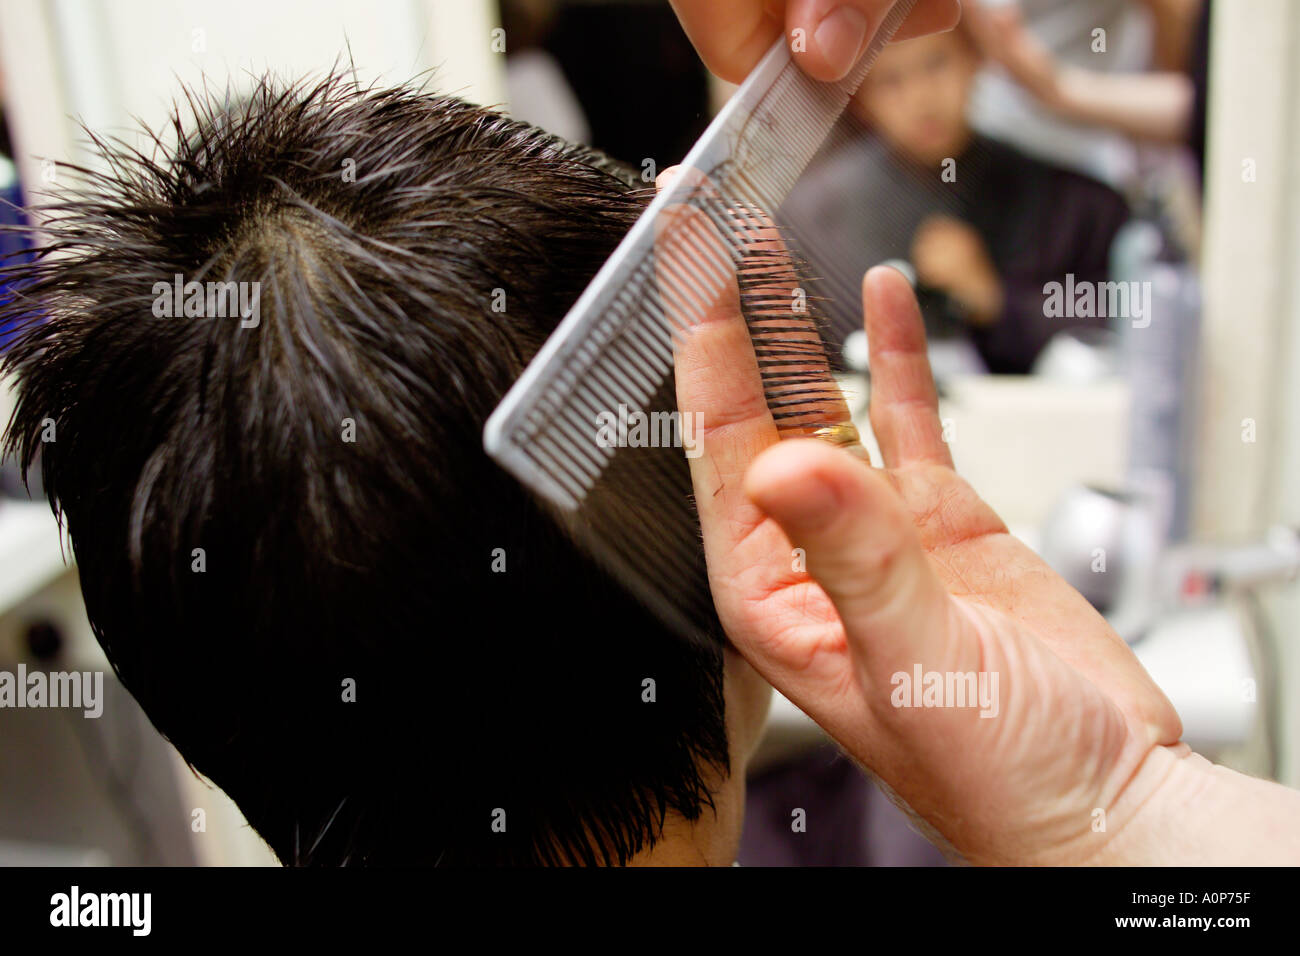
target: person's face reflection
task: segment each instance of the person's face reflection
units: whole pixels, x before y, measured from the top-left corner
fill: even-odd
[[[883,51],[851,106],[857,116],[877,130],[891,146],[911,159],[932,167],[961,152],[971,134],[966,119],[966,107],[978,67],[978,58],[969,43],[957,33],[949,32],[890,45]]]

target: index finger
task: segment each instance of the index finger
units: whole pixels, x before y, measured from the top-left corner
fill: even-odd
[[[741,247],[743,283],[733,269],[728,244],[708,215],[688,205],[669,206],[656,225],[656,268],[666,316],[679,331],[673,338],[674,365],[679,412],[696,415],[698,451],[690,459],[698,513],[705,532],[706,553],[714,569],[745,556],[736,552],[764,544],[751,535],[764,517],[742,492],[743,476],[759,453],[782,438],[815,433],[821,426],[850,423],[850,413],[833,378],[812,316],[791,311],[800,278],[777,227],[761,210],[738,203],[729,207],[725,229]],[[701,197],[724,203],[701,172],[676,166],[660,175],[657,188],[673,177],[684,176]],[[720,284],[704,280],[708,262],[725,263]]]
[[[687,303],[674,307],[690,286],[701,287],[689,279],[693,260],[731,260],[723,238],[703,213],[684,205],[670,208],[672,214],[657,231],[655,261],[666,313],[680,331],[673,338],[673,359],[678,408],[683,414],[698,414],[700,423],[696,430],[697,454],[689,459],[699,516],[705,535],[706,554],[714,567],[765,517],[742,493],[742,478],[750,463],[762,451],[779,440],[779,432],[767,402],[754,348],[741,307],[739,285],[730,267],[720,286],[710,291],[712,301],[697,302],[695,321],[682,321],[672,314],[690,308]],[[660,189],[671,175],[700,176],[695,170],[675,169],[662,173],[657,184]]]
[[[869,349],[870,391],[869,416],[886,468],[921,462],[954,467],[948,444],[944,441],[935,385],[928,358],[924,325],[914,293],[903,274],[886,265],[869,270],[863,280],[863,305]]]

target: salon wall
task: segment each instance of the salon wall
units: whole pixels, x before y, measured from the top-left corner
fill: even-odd
[[[492,31],[497,25],[496,3],[485,0],[116,0],[6,0],[0,7],[0,64],[4,68],[6,110],[21,159],[20,173],[25,183],[38,183],[50,174],[37,157],[79,162],[87,158],[74,117],[80,117],[90,129],[130,135],[134,115],[155,126],[163,122],[181,83],[248,88],[252,75],[269,70],[291,78],[322,72],[352,59],[362,82],[383,78],[396,85],[432,71],[430,86],[490,105],[505,101],[502,56],[493,47]]]
[[[1259,536],[1273,522],[1300,526],[1300,290],[1300,168],[1295,161],[1300,149],[1300,5],[1291,0],[1221,0],[1213,10],[1206,216],[1204,341],[1204,407],[1196,481],[1195,530],[1202,539],[1231,541]],[[1278,645],[1278,661],[1272,677],[1278,689],[1280,780],[1300,787],[1300,614],[1300,587],[1271,589],[1264,598],[1265,617]]]

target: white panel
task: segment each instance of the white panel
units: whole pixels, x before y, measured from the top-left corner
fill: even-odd
[[[245,91],[265,71],[290,80],[323,73],[335,66],[353,64],[360,81],[398,85],[415,81],[480,102],[502,101],[503,57],[490,49],[491,31],[496,24],[496,3],[485,0],[189,0],[8,0],[0,6],[0,27],[18,140],[62,161],[87,162],[88,152],[72,144],[84,139],[75,120],[79,117],[94,132],[134,137],[137,116],[153,128],[164,124],[182,84]],[[49,118],[64,126],[59,136]]]
[[[1203,265],[1206,285],[1205,358],[1206,400],[1196,484],[1195,524],[1200,537],[1208,539],[1258,535],[1275,520],[1300,524],[1300,245],[1300,195],[1296,157],[1300,148],[1300,5],[1290,0],[1234,0],[1215,4],[1212,33],[1206,233]],[[1264,595],[1278,656],[1277,675],[1281,780],[1300,786],[1300,595],[1295,586]],[[1254,419],[1257,441],[1242,442],[1242,421]],[[1255,182],[1243,181],[1244,162],[1254,162]]]

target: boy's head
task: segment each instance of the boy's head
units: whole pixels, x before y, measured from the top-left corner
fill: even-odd
[[[191,116],[175,118],[177,144],[148,156],[100,143],[110,162],[46,210],[43,255],[14,272],[20,291],[0,311],[34,323],[6,359],[17,380],[17,407],[7,440],[28,465],[39,450],[45,490],[67,521],[91,623],[119,678],[190,764],[226,791],[285,864],[396,864],[626,861],[654,841],[666,819],[700,819],[762,719],[749,672],[730,651],[689,646],[664,630],[576,547],[528,494],[483,454],[483,422],[649,200],[641,183],[601,156],[462,101],[405,90],[365,91],[334,75],[314,87],[265,82],[236,106],[190,96]],[[258,284],[217,287],[258,302],[256,325],[209,293],[208,281]],[[724,714],[724,693],[746,701],[745,709]],[[655,702],[644,700],[645,679],[655,680]],[[182,297],[165,299],[180,275]]]
[[[959,156],[972,134],[966,118],[967,105],[980,64],[979,52],[967,28],[960,25],[953,30],[893,44],[883,49],[850,106],[853,113],[880,133],[896,152],[926,166],[938,166],[946,158]]]

